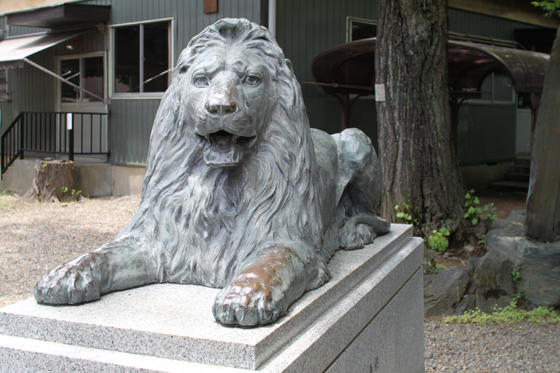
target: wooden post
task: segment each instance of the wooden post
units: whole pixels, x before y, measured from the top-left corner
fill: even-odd
[[[560,127],[557,120],[560,116],[560,27],[553,46],[548,69],[546,73],[544,87],[533,138],[532,151],[530,184],[527,201],[527,210],[525,226],[525,235],[552,242],[560,236],[560,148],[557,143],[560,138]]]

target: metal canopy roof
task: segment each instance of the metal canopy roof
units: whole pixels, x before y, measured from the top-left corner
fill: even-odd
[[[31,55],[55,45],[69,39],[72,39],[85,31],[74,31],[72,32],[68,32],[47,34],[24,37],[8,39],[6,39],[0,43],[0,68],[22,67],[26,58]]]
[[[105,6],[81,4],[66,3],[64,4],[11,13],[6,14],[7,18],[7,24],[11,26],[22,26],[31,27],[52,28],[75,25],[82,25],[86,23],[108,22],[110,19],[111,6]]]
[[[537,93],[542,92],[545,73],[548,66],[549,55],[541,53],[468,42],[450,40],[448,57],[449,63],[449,85],[452,95],[466,95],[470,92],[480,92],[483,81],[491,72],[503,71],[508,74],[512,82],[512,86],[517,93],[526,92]],[[329,94],[354,94],[365,95],[372,94],[375,82],[374,59],[376,44],[376,38],[370,38],[343,44],[323,52],[316,56],[312,62],[312,71],[320,91]]]

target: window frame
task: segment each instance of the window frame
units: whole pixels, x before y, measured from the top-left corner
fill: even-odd
[[[103,57],[104,75],[105,73],[104,81],[103,98],[106,100],[108,96],[108,82],[107,56],[105,52],[90,52],[92,53],[73,54],[69,54],[56,56],[56,71],[57,75],[61,76],[62,72],[60,68],[60,65],[63,60],[74,59],[78,59],[80,66],[80,100],[75,104],[84,105],[99,104],[106,105],[106,103],[102,101],[88,102],[83,101],[84,95],[83,88],[84,90],[83,73],[83,59],[94,57]],[[60,110],[60,105],[66,104],[62,102],[62,86],[64,82],[58,80],[57,91],[57,110]]]
[[[175,40],[174,39],[174,17],[167,17],[169,18],[164,18],[135,22],[123,23],[110,25],[110,50],[108,76],[109,81],[107,86],[110,98],[113,99],[161,99],[165,92],[135,92],[119,93],[115,92],[115,83],[114,85],[116,66],[115,61],[116,57],[115,48],[115,28],[149,24],[154,23],[169,22],[168,37],[169,69],[173,70],[175,62],[174,53]],[[140,56],[141,60],[143,57],[143,51],[144,47],[143,42],[143,27],[141,27],[141,31]],[[171,83],[171,71],[168,71],[168,87]],[[142,77],[143,67],[141,64],[140,69],[140,75]]]
[[[492,96],[489,98],[482,98],[482,94],[480,98],[472,98],[465,101],[471,104],[490,105],[504,105],[506,106],[511,105],[515,105],[517,102],[517,94],[513,88],[514,87],[510,87],[512,95],[511,100],[501,100],[495,99],[496,89],[496,75],[500,75],[507,76],[511,80],[508,74],[495,71],[488,74],[484,79],[491,78],[491,86],[490,91],[483,92],[483,94],[489,94]],[[480,89],[482,90],[482,85]]]
[[[377,26],[378,22],[376,20],[366,19],[355,17],[347,16],[346,19],[346,42],[350,42],[353,41],[352,38],[352,22],[361,23]]]

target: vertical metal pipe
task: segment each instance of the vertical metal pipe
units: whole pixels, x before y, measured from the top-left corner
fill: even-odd
[[[276,0],[269,0],[269,4],[268,11],[269,11],[268,18],[268,29],[272,35],[276,38]]]
[[[93,118],[94,114],[90,114],[90,153],[93,153]]]
[[[102,118],[103,116],[101,114],[97,117],[99,117],[99,153],[102,153]]]
[[[82,153],[84,152],[83,148],[84,132],[84,128],[83,113],[81,113],[80,130],[80,153]]]
[[[73,113],[70,114],[71,120],[71,125],[69,131],[68,129],[69,143],[69,160],[72,161],[74,160],[74,123]]]

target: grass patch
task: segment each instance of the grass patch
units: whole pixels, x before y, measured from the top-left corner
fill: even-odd
[[[517,301],[513,300],[506,308],[496,310],[496,312],[492,314],[485,313],[478,309],[465,312],[462,316],[451,316],[443,318],[443,323],[458,323],[484,325],[491,323],[504,323],[509,324],[527,321],[533,322],[539,324],[546,322],[550,324],[556,324],[560,322],[560,314],[551,307],[546,307],[540,306],[531,311],[527,311],[517,308]]]

